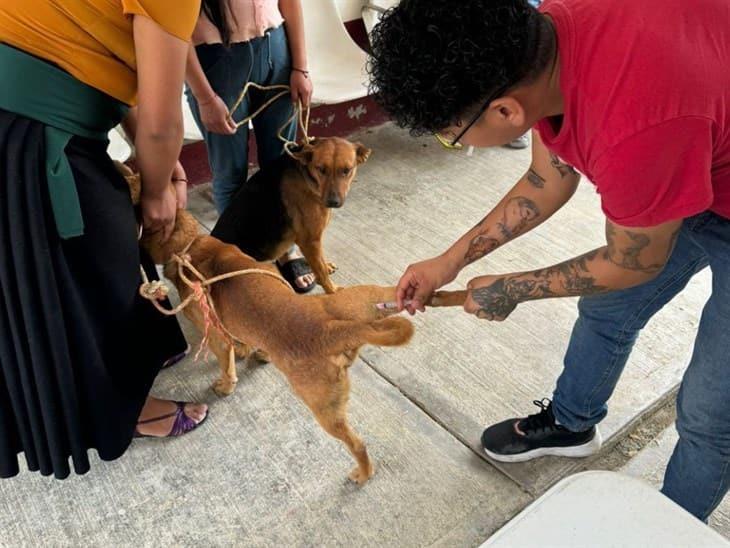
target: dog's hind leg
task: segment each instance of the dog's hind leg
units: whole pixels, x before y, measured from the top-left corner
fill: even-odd
[[[226,342],[218,334],[213,334],[210,339],[209,346],[215,355],[218,361],[220,369],[220,378],[213,383],[212,388],[216,394],[222,397],[232,394],[235,389],[238,379],[236,370],[235,351],[235,346]]]
[[[350,480],[362,486],[374,473],[374,468],[370,460],[365,444],[353,430],[347,422],[347,405],[349,397],[350,385],[346,367],[342,367],[339,371],[335,380],[329,376],[316,379],[309,378],[300,385],[293,379],[289,379],[295,391],[310,409],[318,422],[327,433],[343,442],[356,460],[357,465],[349,475]]]

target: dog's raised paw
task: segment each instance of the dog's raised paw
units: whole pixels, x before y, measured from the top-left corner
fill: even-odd
[[[348,476],[349,479],[355,483],[361,486],[365,484],[374,474],[374,468],[371,466],[369,471],[363,471],[359,466],[353,469]]]
[[[328,273],[328,274],[332,274],[336,272],[338,269],[337,265],[335,263],[331,262],[327,262],[326,265]]]
[[[232,382],[228,380],[224,379],[218,379],[213,383],[212,388],[217,395],[221,397],[225,397],[231,395],[234,391],[236,386],[236,382]]]

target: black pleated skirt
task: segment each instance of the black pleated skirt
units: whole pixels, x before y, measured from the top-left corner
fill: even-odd
[[[88,449],[96,449],[101,459],[112,460],[122,455],[131,442],[136,421],[154,379],[165,360],[184,351],[186,343],[176,319],[163,316],[138,295],[140,261],[151,276],[156,276],[154,267],[138,248],[135,218],[127,186],[106,153],[105,143],[74,137],[66,149],[75,179],[85,224],[85,235],[67,240],[59,239],[51,211],[44,168],[43,124],[0,109],[0,477],[11,477],[19,472],[18,455],[23,452],[28,469],[65,479],[73,468],[79,474],[89,471]]]

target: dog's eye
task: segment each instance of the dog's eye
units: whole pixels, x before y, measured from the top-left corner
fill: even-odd
[[[344,168],[342,169],[342,173],[344,176],[348,176],[352,170],[350,169],[352,168]]]
[[[322,175],[326,174],[327,170],[325,166],[318,166],[317,169]]]

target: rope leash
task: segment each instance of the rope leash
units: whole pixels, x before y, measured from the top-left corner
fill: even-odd
[[[202,313],[205,327],[202,339],[194,359],[197,361],[203,349],[208,347],[211,327],[216,329],[221,333],[228,344],[232,346],[236,342],[243,344],[247,344],[231,333],[221,321],[210,292],[210,287],[216,283],[235,277],[254,274],[265,275],[276,279],[289,288],[289,284],[278,274],[262,269],[255,268],[239,270],[216,276],[212,278],[207,278],[195,268],[191,261],[188,251],[195,240],[193,240],[179,253],[174,254],[171,260],[178,264],[178,276],[192,292],[175,307],[171,309],[166,308],[159,302],[169,296],[170,288],[162,281],[150,281],[142,265],[140,269],[143,282],[140,287],[139,292],[141,296],[152,303],[158,311],[167,316],[174,316],[195,301],[198,305]],[[193,280],[186,274],[186,270],[193,274],[197,281]],[[252,354],[257,351],[253,348]],[[204,359],[208,357],[207,351]]]
[[[267,108],[281,98],[290,93],[290,86],[281,84],[265,86],[252,82],[247,82],[233,105],[229,110],[229,116],[233,121],[233,114],[241,104],[252,88],[262,91],[273,91],[280,90],[253,113],[238,122],[234,122],[237,129],[253,120]],[[308,144],[313,140],[308,134],[310,115],[310,107],[303,108],[301,101],[298,101],[297,107],[295,108],[293,113],[279,129],[277,133],[277,138],[282,141],[284,150],[290,157],[294,157],[291,148],[299,145],[298,141],[293,141],[283,136],[284,130],[292,124],[296,118],[298,126],[302,132],[304,144]]]

